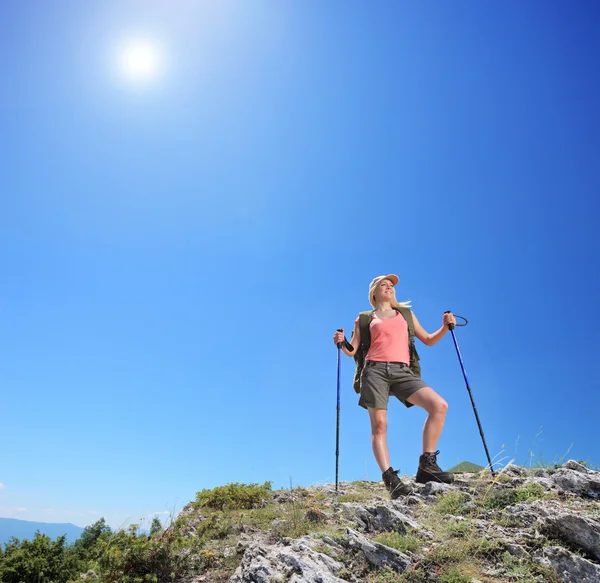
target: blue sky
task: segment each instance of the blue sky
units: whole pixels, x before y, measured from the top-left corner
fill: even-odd
[[[158,513],[175,513],[200,490],[231,482],[272,482],[275,488],[331,482],[335,479],[336,351],[331,339],[337,327],[350,328],[358,312],[368,308],[367,287],[376,274],[399,273],[398,299],[409,299],[426,330],[436,330],[447,308],[470,319],[457,335],[491,455],[501,463],[570,457],[599,462],[596,302],[599,295],[600,80],[597,2],[507,2],[494,6],[477,2],[262,2],[57,1],[50,4],[39,1],[4,3],[0,41],[0,177],[0,263],[3,271],[0,292],[0,516],[86,525],[103,515],[114,527]],[[450,403],[439,461],[446,467],[464,460],[485,464],[485,455],[450,335],[433,348],[420,346],[424,379]],[[352,389],[353,360],[343,358],[339,479],[381,479],[371,451],[368,420]],[[388,438],[394,467],[415,474],[425,413],[391,403]],[[156,78],[138,83],[119,70],[120,54],[132,39],[146,39],[162,57]]]

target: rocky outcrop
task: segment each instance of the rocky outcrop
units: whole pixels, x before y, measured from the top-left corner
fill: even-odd
[[[600,567],[588,560],[574,554],[561,547],[555,546],[545,548],[535,555],[534,560],[538,563],[553,569],[560,578],[567,583],[598,583],[600,580]]]
[[[285,526],[286,518],[273,520],[273,532],[242,532],[237,552],[241,557],[240,563],[228,583],[249,583],[304,582],[325,583],[345,581],[359,583],[372,577],[371,572],[385,569],[401,573],[408,571],[419,573],[415,580],[434,583],[444,571],[444,558],[456,553],[449,561],[455,566],[460,560],[462,543],[465,555],[471,553],[481,569],[480,580],[534,581],[544,583],[550,573],[567,583],[600,583],[600,473],[571,460],[558,469],[530,470],[511,464],[492,477],[489,473],[461,475],[452,485],[430,483],[425,485],[413,483],[413,495],[394,501],[388,499],[381,483],[342,483],[337,497],[332,485],[302,489],[304,493],[280,492],[274,496],[274,504],[296,504],[300,500],[318,499],[321,504],[309,503],[304,516],[315,532],[297,539],[273,536]],[[189,581],[211,581],[209,574]]]
[[[261,545],[257,544],[251,544],[244,553],[241,564],[230,579],[230,583],[273,583],[279,581],[293,583],[339,583],[345,581],[335,575],[345,567],[342,563],[323,553],[316,550],[317,542],[310,537],[305,537],[296,541],[287,540],[274,544]]]

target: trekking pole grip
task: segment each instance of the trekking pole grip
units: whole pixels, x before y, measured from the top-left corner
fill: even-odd
[[[341,342],[337,343],[338,350],[345,346],[345,348],[352,353],[353,349],[352,345],[348,342],[346,338],[345,337],[343,342]],[[337,329],[338,332],[342,332],[344,330],[340,329]]]
[[[454,331],[454,324],[448,324],[448,329],[452,331],[453,329]],[[444,312],[445,314],[450,313],[451,313],[451,310],[448,310]]]

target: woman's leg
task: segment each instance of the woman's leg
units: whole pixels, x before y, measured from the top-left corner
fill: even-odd
[[[431,452],[435,452],[444,425],[446,413],[448,409],[448,403],[430,387],[424,387],[412,395],[407,399],[409,402],[426,410],[428,414],[423,430],[423,434],[422,443],[423,449],[422,453]]]
[[[436,449],[444,424],[448,405],[445,400],[429,387],[424,387],[409,397],[408,401],[426,410],[428,414],[423,431],[423,452],[420,458],[416,478],[416,482],[423,483],[431,481],[446,483],[452,483],[454,479],[453,474],[443,471],[437,463],[437,453]]]
[[[377,462],[382,472],[385,472],[390,466],[390,458],[387,443],[386,432],[387,434],[387,410],[378,408],[368,408],[371,425],[372,447]]]

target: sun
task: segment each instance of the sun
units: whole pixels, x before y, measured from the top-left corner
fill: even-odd
[[[155,78],[159,74],[160,68],[160,56],[158,48],[152,43],[145,41],[135,41],[128,44],[123,48],[121,56],[121,67],[122,71],[127,78],[136,81],[149,81]]]

